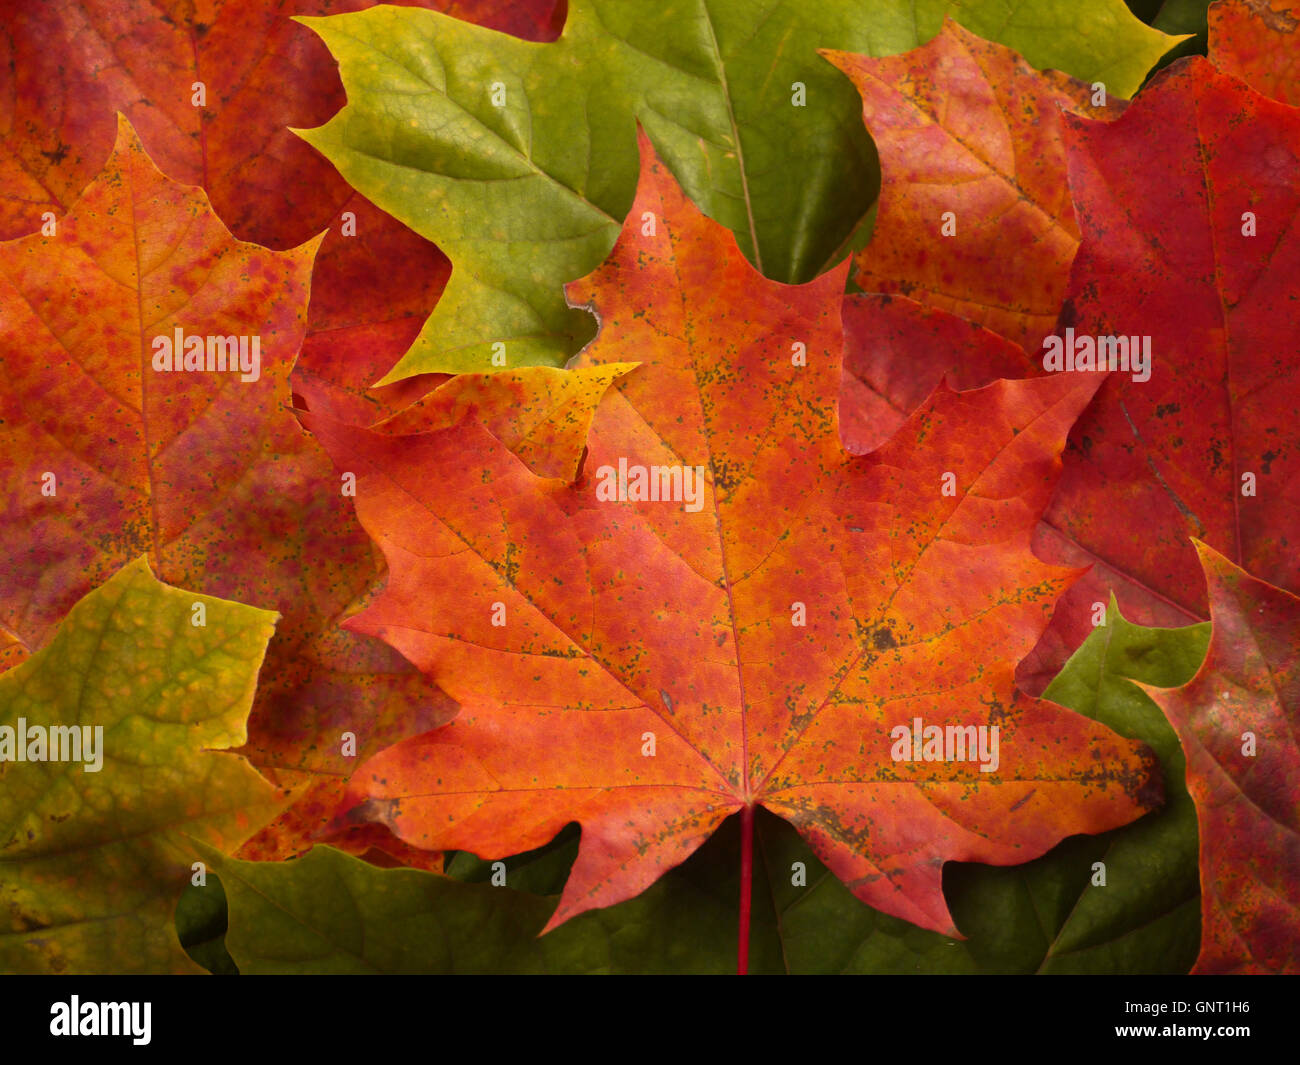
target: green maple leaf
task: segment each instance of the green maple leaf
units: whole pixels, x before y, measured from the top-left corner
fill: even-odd
[[[328,124],[301,133],[366,197],[442,248],[454,262],[451,280],[417,340],[383,383],[425,372],[459,372],[562,362],[592,336],[591,316],[564,303],[561,284],[594,270],[610,250],[634,195],[638,165],[634,121],[640,121],[685,190],[705,212],[732,230],[742,251],[769,277],[788,283],[806,281],[829,267],[863,236],[879,180],[875,154],[861,121],[859,100],[848,80],[815,53],[818,47],[875,55],[903,52],[935,36],[947,14],[974,32],[1016,49],[1037,67],[1055,67],[1126,96],[1176,40],[1140,23],[1119,0],[833,0],[814,5],[768,0],[679,0],[635,5],[609,0],[573,0],[564,34],[550,45],[525,42],[430,11],[382,6],[350,14],[300,20],[319,33],[339,63],[349,102]]]

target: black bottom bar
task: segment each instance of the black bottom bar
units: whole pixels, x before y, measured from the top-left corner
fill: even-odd
[[[779,1055],[787,1048],[820,1056],[832,1047],[875,1058],[881,1050],[921,1046],[928,1052],[998,1046],[1056,1054],[1131,1045],[1136,1054],[1207,1047],[1221,1055],[1243,1046],[1258,1050],[1274,1046],[1293,1028],[1298,984],[1294,978],[862,977],[813,989],[785,980],[721,977],[685,979],[589,978],[317,977],[210,978],[0,977],[0,1012],[7,1060],[18,1062],[22,1052],[95,1054],[112,1046],[129,1054],[186,1051],[306,1051],[408,1054],[418,1046],[435,1055],[448,1038],[480,1046],[487,1055],[522,1047],[585,1057],[580,1048],[603,1046],[602,1059],[619,1047],[675,1047],[682,1060],[697,1059],[714,1045],[726,1049],[752,1045]],[[91,1025],[128,1034],[80,1034]],[[75,995],[77,1034],[51,1034],[70,1029]]]

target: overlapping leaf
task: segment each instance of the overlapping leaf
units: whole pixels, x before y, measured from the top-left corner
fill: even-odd
[[[241,580],[227,575],[229,597],[252,602],[277,602],[264,583],[277,562],[295,559],[294,545],[269,535],[292,528],[290,514],[344,509],[318,488],[328,477],[310,443],[282,411],[288,367],[301,341],[314,243],[284,253],[234,241],[210,212],[202,192],[170,183],[153,166],[124,120],[106,169],[49,236],[37,234],[4,244],[0,262],[0,335],[3,382],[6,524],[17,545],[0,574],[0,597],[6,626],[34,650],[75,600],[130,559],[148,551],[164,575],[249,568]],[[172,344],[177,328],[187,336],[243,336],[247,370],[164,372],[154,369],[156,336]],[[258,338],[256,367],[251,360],[254,335]]]
[[[76,605],[46,647],[0,678],[0,769],[0,967],[6,973],[185,972],[197,970],[181,949],[171,923],[172,910],[196,859],[186,835],[227,853],[284,807],[284,798],[242,758],[227,751],[240,745],[275,614],[160,584],[142,558],[127,565]],[[64,760],[54,761],[55,729],[72,730],[58,743]],[[41,760],[24,760],[38,751],[31,736],[42,730]]]
[[[1091,628],[1089,618],[1115,588],[1128,615],[1145,624],[1177,626],[1207,615],[1188,536],[1203,536],[1286,585],[1296,582],[1291,495],[1298,475],[1294,420],[1285,414],[1295,370],[1289,333],[1290,281],[1300,249],[1287,224],[1295,210],[1300,129],[1296,115],[1194,60],[1160,76],[1122,119],[1108,125],[1070,118],[1071,178],[1085,239],[1057,334],[1092,337],[1123,336],[1141,352],[1141,336],[1151,336],[1150,380],[1138,381],[1133,368],[1113,374],[1072,434],[1061,487],[1035,537],[1035,550],[1044,558],[1093,568],[1066,594],[1049,631],[1021,668],[1022,683],[1039,692]],[[861,296],[847,307],[846,441],[862,447],[876,439],[862,428],[879,413],[896,422],[950,366],[969,387],[989,382],[1022,356],[939,312],[923,312],[907,300],[881,301]],[[891,336],[926,330],[941,342],[926,360],[901,356]],[[1044,350],[1027,353],[1042,373]]]
[[[644,143],[643,187],[613,257],[569,296],[596,309],[603,331],[577,368],[615,380],[594,413],[578,480],[536,473],[472,417],[411,437],[384,436],[313,416],[305,420],[344,469],[357,472],[359,514],[386,554],[391,578],[379,600],[350,624],[385,638],[446,687],[463,708],[451,725],[391,748],[353,776],[353,818],[380,821],[409,843],[498,855],[543,844],[568,820],[582,822],[583,845],[552,923],[635,894],[690,854],[730,812],[758,803],[794,822],[838,875],[874,906],[932,928],[952,929],[939,886],[943,858],[1026,861],[1069,832],[1100,831],[1130,820],[1157,799],[1148,752],[1081,717],[1016,692],[1011,674],[1070,575],[1039,564],[1028,552],[1027,534],[1051,487],[1058,443],[1095,384],[1072,379],[1001,383],[980,393],[939,392],[885,449],[858,459],[841,450],[836,424],[841,270],[795,290],[761,279],[721,228],[698,215]],[[1000,727],[1001,765],[891,761],[891,728],[919,717],[940,724]],[[602,501],[596,491],[621,464],[701,469],[698,497],[683,479],[677,502]],[[549,369],[516,371],[548,388]],[[575,463],[581,434],[572,435],[563,462]],[[959,488],[942,496],[945,471]]]
[[[1010,49],[982,40],[948,19],[941,32],[928,43],[902,55],[877,58],[831,51],[823,54],[849,77],[862,96],[864,120],[880,153],[883,182],[871,243],[857,255],[855,280],[864,291],[901,294],[958,314],[1033,349],[1055,325],[1079,237],[1064,180],[1065,156],[1061,120],[1063,110],[1104,118],[1117,117],[1123,105],[1100,90],[1055,71],[1034,71]]]
[[[216,852],[206,852],[230,899],[231,925],[224,942],[241,974],[322,974],[529,972],[545,971],[559,944],[535,939],[548,907],[543,898],[481,885],[471,885],[412,869],[377,869],[329,847],[317,847],[293,863],[254,863],[223,860]]]
[[[840,412],[841,434],[847,450],[865,454],[886,442],[942,381],[959,390],[981,388],[998,379],[1032,377],[1042,370],[1018,345],[966,319],[904,297],[879,294],[861,294],[845,298],[842,312],[845,340]]]
[[[165,0],[161,3],[54,0],[37,4],[8,0],[0,4],[0,100],[0,238],[10,239],[39,229],[44,211],[62,215],[104,165],[116,138],[115,112],[126,114],[156,164],[173,180],[204,187],[220,217],[239,237],[278,249],[298,246],[328,227],[354,195],[328,165],[288,132],[290,124],[324,120],[344,101],[340,83],[319,41],[290,20],[294,14],[329,14],[370,6],[370,0]],[[543,39],[554,35],[555,0],[434,0],[438,8],[506,32]],[[358,228],[359,244],[367,244],[365,224]]]
[[[422,372],[477,370],[503,365],[559,363],[591,335],[590,321],[561,304],[558,285],[593,270],[613,245],[634,190],[637,166],[631,119],[638,117],[692,198],[711,216],[733,230],[744,253],[768,276],[784,281],[806,281],[845,252],[876,191],[874,154],[857,117],[859,104],[850,87],[814,53],[821,46],[879,55],[907,50],[936,33],[948,12],[969,28],[1015,47],[1040,67],[1059,67],[1085,78],[1104,77],[1118,95],[1132,91],[1171,39],[1139,24],[1117,0],[1097,0],[1070,7],[1071,34],[1044,33],[1061,9],[1053,0],[877,3],[758,4],[748,0],[687,0],[635,7],[603,0],[575,0],[561,39],[544,47],[517,41],[428,12],[381,9],[311,22],[339,61],[349,105],[327,125],[304,134],[359,191],[446,250],[458,267],[420,339],[386,381]]]
[[[1251,576],[1203,544],[1198,549],[1208,584],[1213,627],[1207,657],[1195,677],[1176,690],[1147,689],[1174,725],[1187,757],[1187,786],[1195,802],[1201,838],[1202,945],[1195,972],[1300,973],[1300,743],[1300,599]]]

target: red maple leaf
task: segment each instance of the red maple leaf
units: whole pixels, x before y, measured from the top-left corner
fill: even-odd
[[[1194,678],[1178,689],[1145,688],[1175,727],[1187,759],[1187,787],[1197,807],[1200,847],[1202,942],[1194,973],[1300,973],[1300,732],[1300,598],[1251,576],[1208,547],[1197,544],[1208,585],[1213,627],[1205,660]]]

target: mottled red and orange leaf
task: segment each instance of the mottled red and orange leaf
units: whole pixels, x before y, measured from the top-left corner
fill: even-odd
[[[1039,375],[1043,370],[1020,346],[971,321],[905,297],[882,294],[857,294],[845,297],[843,304],[844,348],[840,409],[841,435],[846,449],[860,455],[881,446],[929,396],[941,381],[958,390],[981,388],[1000,378],[1023,378]]]
[[[1207,656],[1196,676],[1180,689],[1144,688],[1161,707],[1178,734],[1187,759],[1187,787],[1196,804],[1200,843],[1202,942],[1194,973],[1300,973],[1300,649],[1300,598],[1253,577],[1207,546],[1196,544],[1208,584],[1212,629]]]

